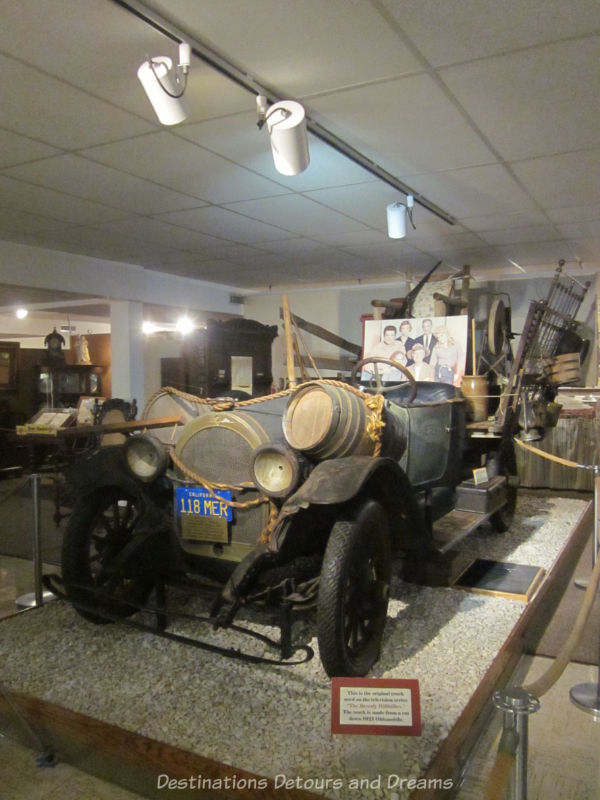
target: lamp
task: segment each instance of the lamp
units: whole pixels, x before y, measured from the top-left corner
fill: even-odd
[[[406,204],[399,202],[395,202],[387,205],[386,209],[387,215],[387,222],[388,236],[393,239],[400,239],[406,237],[406,217],[408,217],[413,228],[415,228],[412,217],[412,211],[414,204],[414,198],[411,194],[406,196]]]
[[[140,65],[137,74],[160,122],[165,125],[173,125],[181,122],[187,118],[187,112],[183,98],[186,87],[191,58],[191,49],[189,44],[182,42],[179,46],[179,63],[174,71],[172,59],[164,55],[148,59]]]
[[[270,138],[272,153],[275,167],[280,174],[294,176],[305,170],[310,162],[307,134],[306,119],[304,107],[298,102],[290,100],[280,101],[267,108],[267,98],[263,95],[257,95],[258,126],[259,130],[266,123]]]

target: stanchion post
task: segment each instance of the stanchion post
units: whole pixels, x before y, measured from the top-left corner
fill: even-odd
[[[570,699],[577,707],[586,712],[591,714],[595,720],[600,720],[600,657],[599,655],[598,676],[597,683],[581,683],[574,686],[570,689]],[[600,472],[597,464],[595,470],[594,503],[594,529],[593,562],[595,567],[598,554],[598,534],[599,522],[598,517],[600,513]],[[597,449],[598,447],[598,427],[596,428],[597,438]],[[595,419],[598,420],[598,414]]]
[[[494,692],[493,701],[497,708],[503,711],[504,717],[504,733],[515,731],[516,736],[515,767],[509,796],[511,800],[527,800],[528,723],[528,716],[540,709],[540,703],[537,697],[526,689],[517,686]]]
[[[34,584],[35,606],[43,606],[42,568],[41,543],[41,525],[40,502],[40,473],[34,473],[30,476],[32,493],[33,549],[34,579]]]

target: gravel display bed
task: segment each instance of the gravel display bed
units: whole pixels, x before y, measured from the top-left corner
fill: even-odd
[[[300,666],[288,667],[242,663],[119,625],[96,626],[81,619],[69,605],[59,600],[0,623],[0,652],[4,683],[10,688],[258,775],[296,781],[296,786],[339,800],[361,796],[392,799],[408,797],[410,790],[401,788],[399,781],[420,778],[526,607],[522,601],[394,581],[382,656],[370,677],[416,678],[419,682],[423,728],[421,737],[330,735],[330,683],[317,657]],[[473,558],[482,557],[550,568],[587,505],[584,500],[524,494],[520,497],[516,518],[510,533],[501,535],[482,529],[460,545]],[[193,629],[189,621],[179,620],[168,628],[230,645],[248,647],[230,632]],[[176,590],[169,597],[184,612],[206,613],[210,599]],[[314,617],[309,613],[294,622],[294,640],[317,650]],[[238,620],[277,639],[278,629],[265,613],[243,613]],[[358,782],[368,780],[372,785],[361,793]],[[262,653],[262,645],[250,645],[250,649]]]

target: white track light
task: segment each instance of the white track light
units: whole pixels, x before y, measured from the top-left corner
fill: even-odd
[[[160,122],[165,125],[173,125],[181,122],[187,118],[187,111],[183,95],[185,91],[191,58],[191,47],[186,43],[181,43],[179,47],[179,64],[174,70],[172,59],[166,56],[160,56],[148,59],[140,65],[137,74]]]
[[[400,239],[406,237],[406,207],[403,203],[395,202],[387,205],[387,222],[388,236],[393,239]]]
[[[279,173],[289,176],[294,176],[305,170],[310,163],[305,112],[304,108],[299,102],[288,100],[278,102],[268,108],[266,97],[260,94],[257,98],[257,109],[259,117],[259,128],[266,124],[270,137],[273,158],[275,167]]]

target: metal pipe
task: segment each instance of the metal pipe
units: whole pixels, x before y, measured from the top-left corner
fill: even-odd
[[[30,476],[32,493],[33,549],[34,581],[35,605],[39,606],[43,605],[42,566],[41,541],[41,525],[40,502],[39,490],[40,484],[40,473],[34,473]]]
[[[510,800],[527,800],[527,771],[528,749],[528,716],[540,709],[540,703],[536,695],[524,688],[518,687],[514,687],[495,692],[492,698],[496,707],[503,711],[504,732],[514,731],[517,737],[515,753],[515,766],[510,789]]]

